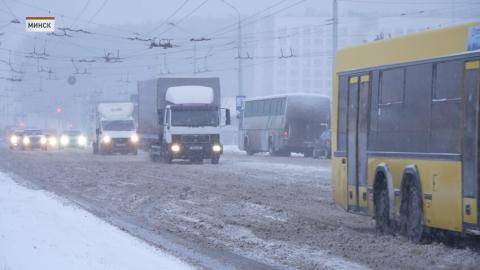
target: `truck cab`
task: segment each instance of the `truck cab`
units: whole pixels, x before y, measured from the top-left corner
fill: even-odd
[[[133,104],[129,103],[102,103],[98,105],[97,116],[97,122],[95,136],[93,143],[93,150],[94,154],[99,154],[103,155],[108,154],[119,153],[126,154],[131,153],[137,156],[139,139],[137,134],[135,121],[132,116],[133,108]]]
[[[211,164],[218,164],[220,156],[223,152],[223,146],[220,141],[220,127],[230,124],[230,119],[229,110],[221,109],[216,106],[209,104],[183,104],[179,105],[167,105],[164,113],[160,111],[163,116],[158,118],[163,120],[164,131],[162,135],[164,144],[163,151],[164,159],[169,163],[174,159],[188,159],[192,161],[200,161],[204,159],[211,159]]]

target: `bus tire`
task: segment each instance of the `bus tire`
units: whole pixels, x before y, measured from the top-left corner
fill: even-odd
[[[387,184],[384,177],[380,174],[375,178],[377,178],[375,182],[374,189],[374,208],[376,229],[381,233],[391,233],[391,222],[389,216],[389,200],[388,193]]]
[[[269,139],[269,148],[268,146],[269,151],[269,155],[272,156],[276,156],[279,154],[276,151],[275,146],[273,140]]]
[[[401,210],[400,215],[400,219],[401,233],[407,237],[411,241],[415,243],[421,243],[426,237],[424,222],[423,210],[422,206],[423,204],[421,195],[420,190],[415,182],[410,181],[404,189],[403,189]]]

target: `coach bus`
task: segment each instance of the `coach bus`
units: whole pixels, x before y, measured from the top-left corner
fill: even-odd
[[[479,213],[479,143],[480,25],[480,21],[472,23],[400,37],[344,49],[337,51],[334,81],[332,126],[333,168],[333,196],[336,203],[349,211],[370,215],[376,219],[376,227],[380,232],[399,233],[416,242],[421,241],[432,232],[455,232],[459,234],[480,234]]]
[[[289,156],[292,152],[301,153],[308,157],[312,156],[314,144],[315,140],[319,138],[322,132],[329,127],[330,117],[330,101],[328,97],[316,94],[287,94],[281,95],[257,98],[246,99],[243,105],[243,112],[241,116],[239,132],[240,133],[239,148],[246,151],[249,156],[261,152],[268,152],[274,156],[278,155]]]

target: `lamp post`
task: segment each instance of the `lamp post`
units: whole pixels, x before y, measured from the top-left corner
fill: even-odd
[[[238,53],[237,57],[238,61],[238,96],[243,96],[243,76],[242,55],[242,34],[241,19],[241,15],[239,10],[234,6],[225,0],[221,1],[230,7],[236,12],[238,16],[238,20],[237,33],[238,34],[237,41],[237,45]]]

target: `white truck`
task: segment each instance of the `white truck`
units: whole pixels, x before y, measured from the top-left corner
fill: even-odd
[[[93,142],[93,153],[103,155],[117,153],[127,154],[130,153],[137,155],[138,151],[139,136],[137,135],[136,128],[136,124],[133,116],[134,108],[134,104],[129,102],[106,102],[97,104],[96,117],[96,132]]]
[[[218,164],[220,157],[223,152],[223,146],[220,139],[220,133],[222,126],[230,125],[230,110],[220,108],[220,84],[218,78],[160,78],[156,79],[138,82],[138,130],[144,146],[149,152],[152,161],[162,161],[166,163],[171,163],[173,159],[185,159],[195,162],[201,162],[205,159],[210,159],[212,164]]]

